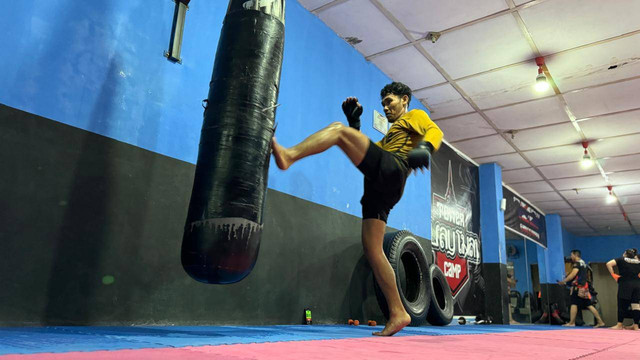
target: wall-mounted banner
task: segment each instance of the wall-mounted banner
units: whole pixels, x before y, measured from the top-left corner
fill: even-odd
[[[506,200],[506,208],[504,216],[505,226],[523,235],[546,248],[547,245],[545,219],[543,214],[541,213],[525,200],[515,194],[507,188],[503,186],[503,196]]]
[[[481,255],[479,197],[479,186],[478,167],[461,156],[444,142],[440,149],[432,158],[431,178],[432,186],[432,245],[435,262],[443,271],[447,279],[456,303],[455,310],[456,314],[475,315],[484,313],[484,281],[481,270]]]

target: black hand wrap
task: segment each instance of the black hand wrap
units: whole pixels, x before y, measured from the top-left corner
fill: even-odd
[[[342,108],[345,115],[349,124],[349,126],[357,130],[360,130],[361,123],[360,122],[360,117],[363,112],[363,107],[358,103],[357,99],[348,99],[342,104]]]
[[[433,148],[431,144],[424,141],[421,141],[416,148],[415,148],[408,153],[408,164],[411,169],[422,168],[429,168],[430,159]]]

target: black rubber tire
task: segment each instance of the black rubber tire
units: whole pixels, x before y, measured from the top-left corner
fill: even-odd
[[[454,302],[449,285],[445,276],[441,269],[437,265],[432,264],[429,269],[431,288],[431,304],[427,316],[427,320],[431,325],[442,326],[450,325],[454,315]]]
[[[429,276],[429,265],[422,247],[414,235],[407,231],[400,231],[385,234],[383,245],[383,249],[394,271],[402,303],[411,317],[410,326],[420,326],[425,323],[431,299],[431,294]],[[374,286],[378,303],[386,319],[389,318],[388,304],[374,277]]]

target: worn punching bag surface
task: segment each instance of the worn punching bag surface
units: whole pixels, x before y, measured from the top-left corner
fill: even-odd
[[[181,258],[184,269],[192,277],[201,282],[215,284],[227,284],[239,281],[250,273],[256,262],[260,244],[268,171],[284,45],[284,0],[231,0],[223,25],[215,59],[201,135],[193,189],[182,244]]]

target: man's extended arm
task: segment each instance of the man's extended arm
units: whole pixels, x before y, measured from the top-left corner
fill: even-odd
[[[606,263],[607,268],[609,271],[612,277],[617,281],[619,280],[620,276],[620,275],[614,273],[613,267],[616,266],[617,266],[617,261],[614,259]]]
[[[577,268],[574,268],[564,279],[558,282],[558,284],[563,285],[572,280],[576,277],[579,271]]]

